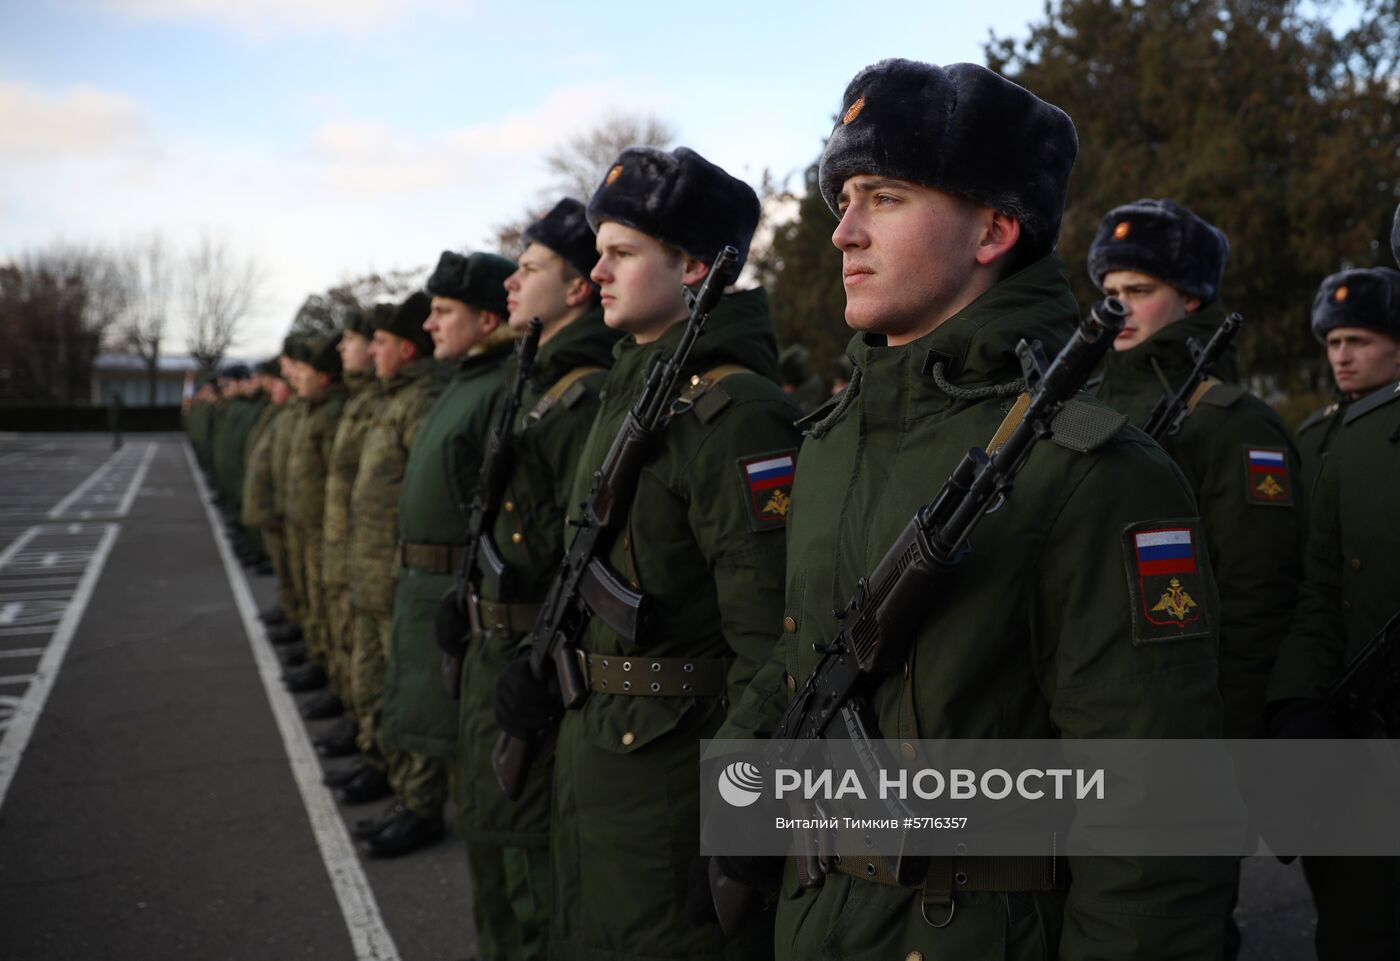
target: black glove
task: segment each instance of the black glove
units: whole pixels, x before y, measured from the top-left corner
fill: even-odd
[[[443,598],[439,605],[435,620],[435,633],[438,646],[443,653],[460,659],[464,653],[470,631],[470,622],[459,605],[457,593],[453,591]]]
[[[1340,736],[1330,718],[1325,701],[1319,698],[1298,698],[1271,703],[1266,709],[1265,727],[1269,737],[1284,739],[1330,739]]]
[[[706,856],[697,856],[690,864],[687,875],[687,890],[684,908],[684,915],[688,923],[696,928],[718,921],[710,886],[709,869],[710,858]]]
[[[748,927],[753,917],[765,910],[770,898],[780,887],[784,858],[777,856],[746,855],[742,856],[700,856],[690,863],[684,914],[691,926],[700,927],[710,923],[718,923],[726,937],[733,937]]]
[[[556,672],[547,665],[544,680],[536,679],[531,669],[528,656],[520,656],[510,663],[497,679],[494,691],[493,709],[498,728],[514,737],[524,739],[552,726],[563,715],[564,709]]]

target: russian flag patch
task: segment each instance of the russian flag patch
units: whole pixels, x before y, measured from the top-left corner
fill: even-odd
[[[777,528],[785,525],[790,505],[791,490],[795,477],[796,456],[794,450],[744,458],[739,461],[739,468],[749,506],[750,525],[755,531]]]
[[[1199,538],[1195,526],[1159,523],[1130,526],[1125,533],[1125,550],[1128,555],[1133,612],[1134,640],[1140,643],[1166,641],[1209,632],[1204,605],[1206,601],[1205,587],[1198,561]]]
[[[1245,446],[1244,453],[1246,472],[1246,501],[1253,504],[1292,506],[1291,481],[1289,472],[1287,451],[1282,448],[1260,448]]]

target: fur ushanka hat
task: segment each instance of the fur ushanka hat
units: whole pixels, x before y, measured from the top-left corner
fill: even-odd
[[[1339,327],[1355,327],[1373,330],[1400,340],[1400,271],[1383,267],[1364,269],[1354,269],[1336,273],[1324,279],[1314,300],[1311,323],[1313,334],[1321,342],[1325,342],[1328,332]]]
[[[1224,233],[1189,210],[1168,199],[1143,199],[1113,209],[1103,216],[1088,255],[1088,268],[1091,279],[1101,290],[1105,274],[1118,270],[1137,271],[1159,279],[1187,296],[1210,302],[1217,298],[1229,249],[1228,241]]]
[[[545,216],[525,229],[521,237],[526,245],[538,243],[556,253],[587,279],[597,262],[596,236],[588,221],[586,208],[582,201],[567,196],[558,202]]]
[[[428,294],[460,300],[469,306],[506,316],[508,312],[504,282],[517,268],[515,261],[493,254],[478,251],[466,256],[450,251],[443,251],[437,266],[424,285]]]
[[[819,179],[822,195],[831,210],[837,212],[839,191],[850,176],[864,174],[907,180],[957,195],[1017,219],[1020,223],[1022,260],[1052,252],[1059,233],[1070,173],[1078,150],[1077,134],[1068,114],[980,64],[958,63],[947,67],[901,59],[887,59],[865,68],[850,81],[843,96],[840,115],[821,157]]]
[[[588,221],[595,233],[603,222],[611,221],[630,226],[711,265],[723,246],[732,245],[740,252],[734,275],[743,267],[760,214],[759,200],[752,188],[689,148],[680,147],[670,153],[652,148],[636,147],[623,150],[586,207]]]
[[[373,326],[410,342],[416,346],[420,356],[433,356],[433,343],[430,335],[422,326],[430,314],[431,300],[426,293],[419,291],[412,294],[400,305],[386,304],[377,305],[371,316]]]

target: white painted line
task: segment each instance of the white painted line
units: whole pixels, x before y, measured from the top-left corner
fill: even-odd
[[[321,784],[322,770],[292,698],[282,687],[280,664],[265,636],[246,577],[234,557],[212,503],[209,490],[196,463],[190,443],[181,442],[241,617],[245,633],[288,757],[292,774],[305,806],[317,845],[345,920],[357,961],[399,961],[399,952],[383,920],[375,898],[337,808],[328,790]]]
[[[43,526],[31,526],[12,542],[0,555],[0,569],[4,568],[11,563],[18,554],[27,546],[30,541],[43,532]]]
[[[28,674],[20,675],[0,676],[0,685],[27,685],[38,675]]]
[[[52,520],[60,517],[92,487],[102,479],[121,455],[121,451],[115,452],[83,482],[49,510],[47,517]]]
[[[44,568],[50,568],[55,566],[60,556],[58,552],[47,552],[43,557],[39,565]]]
[[[33,731],[96,585],[101,575],[119,531],[119,525],[108,524],[63,616],[46,648],[27,691],[16,705],[5,736],[0,742],[0,809],[3,803]]]
[[[149,467],[157,448],[156,443],[150,441],[140,464],[137,469],[116,512],[116,516],[123,517],[128,515],[137,494],[147,474]]]
[[[15,637],[37,635],[47,635],[53,623],[49,622],[16,627],[8,627],[0,628],[0,638],[7,637]]]
[[[41,647],[37,648],[22,648],[7,650],[0,650],[0,658],[36,657],[42,655],[45,649]]]
[[[14,623],[23,607],[23,602],[16,601],[7,603],[0,607],[0,625],[8,625]]]

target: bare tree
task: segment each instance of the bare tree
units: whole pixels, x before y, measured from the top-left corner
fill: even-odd
[[[121,332],[124,343],[145,361],[148,375],[149,402],[153,407],[157,401],[159,360],[168,322],[172,296],[171,283],[171,268],[164,241],[156,234],[128,250],[124,258],[124,280],[126,288],[126,306]]]
[[[528,225],[541,217],[563,196],[572,196],[586,202],[602,181],[612,163],[625,148],[636,146],[667,148],[675,141],[677,133],[671,124],[652,115],[609,114],[595,127],[575,135],[557,144],[545,155],[544,162],[553,179],[520,218],[495,228],[497,249],[512,257],[519,252],[522,232]]]
[[[239,325],[259,299],[264,277],[259,265],[254,258],[240,258],[229,250],[227,243],[205,233],[185,258],[182,291],[188,326],[185,346],[204,372],[214,371],[231,345],[237,341]]]

